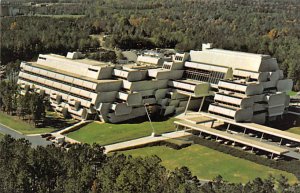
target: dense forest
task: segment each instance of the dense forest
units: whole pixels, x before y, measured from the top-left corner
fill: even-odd
[[[135,158],[121,154],[105,155],[101,146],[95,144],[91,146],[86,144],[79,144],[71,146],[69,150],[61,149],[53,146],[32,148],[29,142],[23,139],[16,140],[6,135],[0,142],[0,192],[3,193],[53,193],[79,193],[100,192],[104,193],[121,192],[149,192],[158,193],[162,192],[169,193],[179,192],[186,193],[219,193],[224,192],[238,193],[242,192],[247,193],[274,193],[279,192],[283,193],[300,192],[300,184],[289,185],[285,177],[275,179],[271,177],[263,180],[259,178],[245,184],[235,184],[224,181],[221,176],[217,176],[213,181],[202,184],[186,167],[178,168],[173,171],[169,171],[161,165],[161,159],[155,156],[144,158]]]
[[[233,0],[228,1],[222,0],[214,0],[210,1],[204,0],[168,0],[164,1],[154,0],[150,1],[136,0],[129,1],[123,0],[103,0],[95,2],[87,13],[91,17],[97,17],[101,18],[95,24],[101,29],[112,35],[110,41],[111,46],[117,46],[123,48],[137,48],[145,46],[150,47],[174,47],[179,50],[184,51],[192,49],[201,49],[202,42],[210,42],[214,43],[215,47],[257,53],[269,54],[277,58],[281,68],[288,77],[293,78],[296,83],[296,89],[299,89],[300,83],[300,5],[298,0],[259,0],[255,1]],[[140,41],[144,39],[142,46]]]
[[[277,58],[286,76],[292,78],[296,84],[295,88],[299,91],[300,81],[300,25],[300,4],[295,0],[278,0],[248,1],[238,0],[224,1],[214,0],[210,1],[202,0],[197,1],[177,0],[168,0],[164,1],[156,0],[134,0],[130,1],[122,0],[101,0],[76,5],[85,8],[85,18],[61,18],[27,17],[5,18],[1,20],[2,33],[1,38],[1,55],[2,65],[17,59],[27,59],[44,52],[64,53],[68,50],[86,50],[97,48],[98,42],[90,38],[89,35],[104,32],[110,35],[105,44],[111,48],[118,47],[123,49],[164,47],[175,48],[180,51],[187,51],[191,49],[200,49],[203,42],[213,42],[215,47],[236,50],[258,53],[269,54]],[[61,6],[57,9],[61,10],[69,5]],[[54,9],[50,14],[56,14]],[[72,14],[65,10],[66,14]]]

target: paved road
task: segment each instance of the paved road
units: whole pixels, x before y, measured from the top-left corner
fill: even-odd
[[[39,136],[41,135],[31,136],[27,136],[20,133],[5,126],[1,124],[0,125],[0,133],[11,135],[12,137],[17,139],[21,138],[25,138],[26,139],[31,143],[33,147],[42,146],[46,146],[51,144],[51,142],[47,141]]]

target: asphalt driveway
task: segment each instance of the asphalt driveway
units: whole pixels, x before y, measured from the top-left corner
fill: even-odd
[[[27,136],[20,133],[1,124],[0,125],[0,133],[10,135],[14,138],[17,139],[24,138],[26,139],[31,143],[33,147],[42,146],[46,146],[52,144],[52,143],[46,140],[39,135],[31,136]]]

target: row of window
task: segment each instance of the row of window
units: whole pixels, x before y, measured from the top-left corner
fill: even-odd
[[[94,72],[98,72],[98,70],[90,68],[87,69]]]
[[[58,74],[72,78],[73,78],[75,77],[68,76],[62,73],[55,71],[54,71],[47,69],[47,71]],[[27,66],[32,66],[30,67],[36,68],[41,70],[45,70],[46,69],[36,66],[34,66],[30,63],[26,63]],[[81,80],[91,83],[96,83],[92,81],[91,81],[78,77],[75,78]]]
[[[240,108],[240,105],[236,104],[223,101],[215,99],[215,102],[227,105],[236,107]]]
[[[165,64],[163,66],[164,69],[171,69],[171,65]]]
[[[39,59],[46,60],[46,58],[44,57],[39,57]]]
[[[181,56],[175,56],[175,60],[182,61],[183,59],[183,57]]]
[[[27,79],[28,78],[19,77],[20,80],[24,80],[24,81],[32,83],[32,84],[41,86],[49,89],[54,90],[58,92],[59,92],[69,95],[79,98],[84,99],[82,100],[90,101],[91,103],[92,99],[91,98],[83,97],[85,96],[78,95],[74,93],[67,92],[63,90],[50,86],[44,84],[38,83],[38,82]]]
[[[229,91],[237,93],[245,94],[245,92],[237,90],[227,88],[220,86],[217,87],[221,90]]]
[[[212,71],[208,71],[196,69],[188,69],[190,70],[185,70],[183,77],[188,79],[199,80],[197,81],[208,82],[214,84],[218,84],[219,81],[225,77],[225,73],[221,72]]]
[[[70,83],[65,81],[63,81],[50,77],[39,74],[29,71],[23,69],[22,71],[27,73],[28,74],[29,74],[43,78],[49,80],[64,84],[64,85],[68,85],[69,86],[74,87],[87,91],[94,93],[95,93],[95,90],[90,88],[88,88],[75,84]]]

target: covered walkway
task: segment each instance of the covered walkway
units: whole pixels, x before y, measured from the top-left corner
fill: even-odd
[[[241,144],[251,147],[252,147],[252,151],[254,148],[258,149],[278,155],[282,155],[290,151],[281,147],[265,143],[247,138],[240,136],[227,133],[228,132],[221,131],[198,124],[194,124],[183,120],[180,121],[175,121],[174,123],[184,128],[185,129],[190,129],[200,131],[200,134],[203,133],[209,134],[217,137],[216,138],[216,139],[220,138],[235,142]]]
[[[145,137],[128,141],[123,142],[105,146],[105,153],[107,153],[115,151],[128,149],[141,146],[147,144],[149,144],[154,142],[163,141],[169,139],[179,138],[182,137],[191,136],[192,134],[187,132],[181,131],[175,131],[177,132],[166,133],[156,137],[152,136]]]
[[[253,123],[240,123],[228,118],[223,117],[218,115],[207,113],[200,112],[202,116],[210,118],[221,121],[228,124],[227,130],[229,129],[230,125],[235,125],[245,129],[244,133],[247,129],[250,130],[257,131],[262,133],[262,139],[264,136],[264,134],[268,134],[272,136],[275,136],[280,138],[282,143],[283,138],[284,139],[289,140],[295,142],[300,143],[300,135],[294,134],[289,132],[283,131],[269,127]]]

